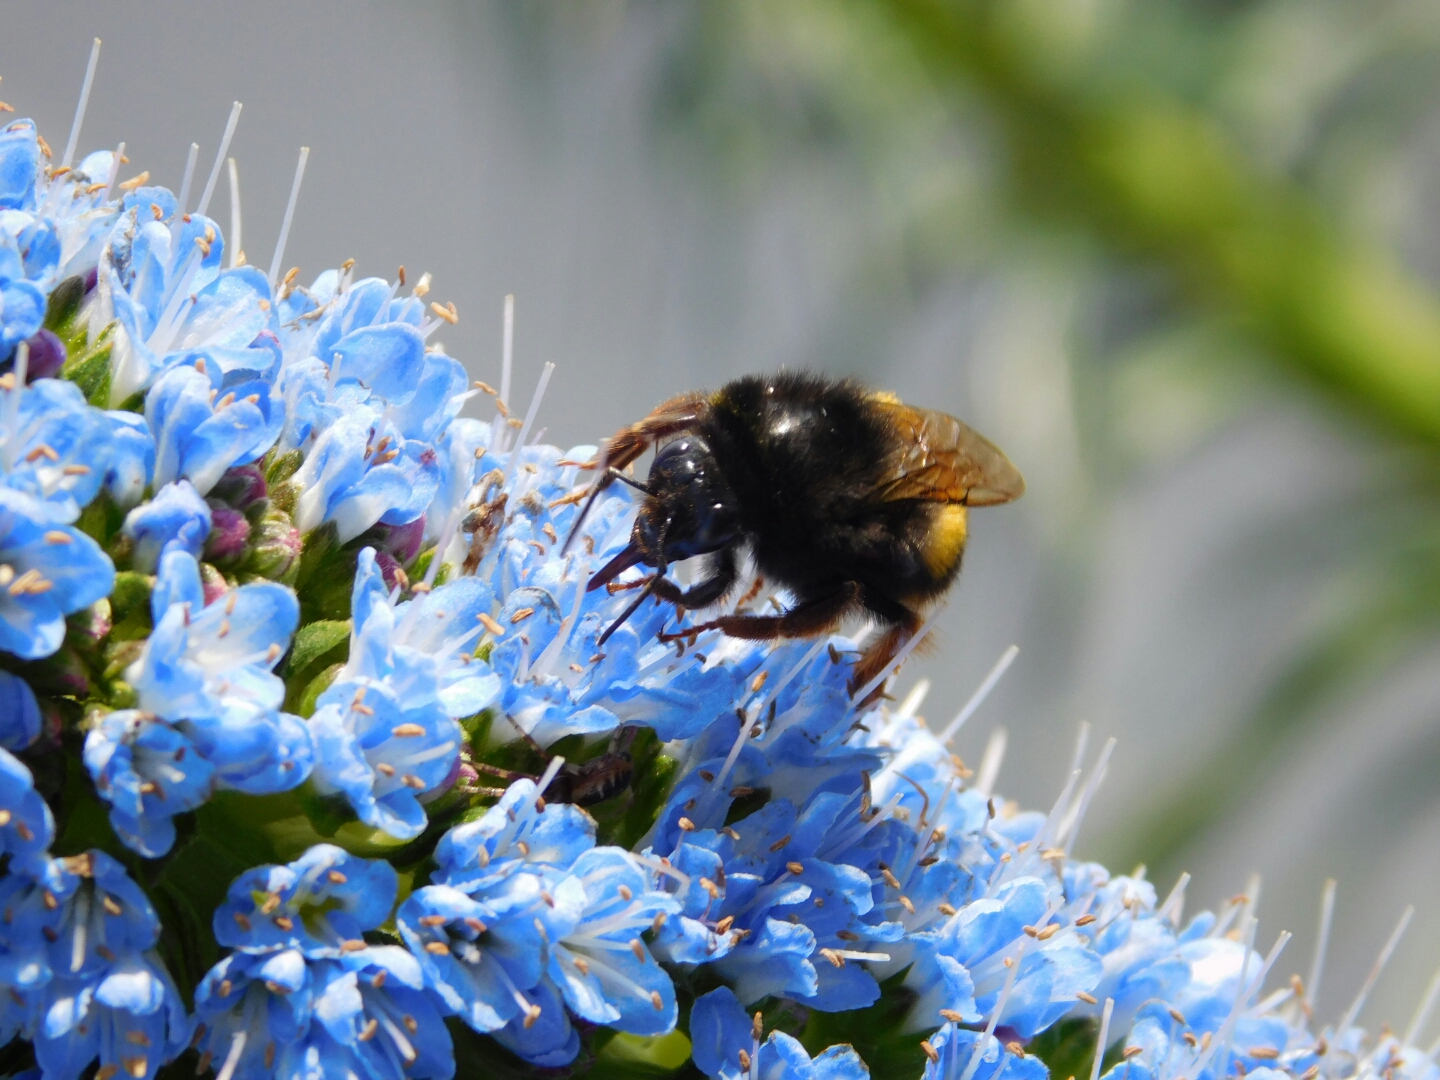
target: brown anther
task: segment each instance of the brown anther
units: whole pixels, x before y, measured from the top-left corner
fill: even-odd
[[[292,930],[294,925],[293,920],[287,915],[275,915],[272,920],[277,927],[283,931],[288,932]]]
[[[748,796],[754,793],[755,789],[751,787],[742,785],[738,785],[730,789],[729,795],[733,798],[740,798]]]
[[[1168,1009],[1169,1014],[1173,1020],[1182,1025],[1187,1025],[1187,1021],[1184,1015],[1178,1010],[1172,1007]]]
[[[344,884],[348,882],[347,876],[343,873],[333,869],[327,872],[327,880],[334,884]]]
[[[252,928],[251,923],[247,916],[240,912],[236,912],[233,916],[235,922],[244,931],[248,933]]]
[[[32,463],[42,457],[52,462],[58,461],[59,457],[58,453],[46,443],[40,442],[26,456],[25,461]]]
[[[120,904],[109,894],[104,894],[101,901],[103,909],[111,916],[121,916],[123,909]]]
[[[421,736],[425,734],[425,729],[419,724],[407,722],[396,726],[392,728],[392,736],[400,738]]]
[[[926,1056],[932,1064],[938,1064],[940,1060],[940,1056],[938,1052],[928,1040],[922,1040],[919,1045]]]
[[[347,953],[351,953],[364,950],[367,946],[366,942],[362,939],[347,939],[341,943],[340,947],[342,952]]]
[[[817,951],[824,958],[834,967],[838,969],[844,966],[846,960],[836,950],[828,948],[821,948]]]
[[[261,914],[265,915],[269,915],[277,909],[282,901],[279,893],[271,892],[267,896],[264,902],[259,909]]]
[[[401,782],[406,786],[416,790],[423,790],[426,786],[425,782],[420,778],[413,774],[406,774],[401,777]]]
[[[446,943],[438,941],[433,941],[425,944],[425,951],[434,955],[449,955],[450,951],[449,947]]]
[[[1097,921],[1097,916],[1092,913],[1088,913],[1081,916],[1075,920],[1075,926],[1080,927],[1092,924]]]
[[[576,957],[574,960],[574,965],[579,972],[583,975],[588,975],[590,970],[589,961],[582,957]]]
[[[1248,1056],[1261,1060],[1273,1060],[1278,1059],[1280,1052],[1277,1048],[1263,1047],[1253,1047],[1249,1049]]]
[[[957,1011],[943,1008],[937,1011],[941,1018],[951,1022],[958,1023],[964,1021],[964,1015]]]
[[[799,875],[803,873],[805,868],[802,863],[794,861],[786,862],[786,869],[793,875]]]
[[[380,762],[375,766],[376,770],[386,777],[390,777],[394,776],[396,771],[393,765],[385,762]]]
[[[1025,1058],[1025,1048],[1019,1041],[1010,1041],[1005,1044],[1006,1050],[1017,1057]]]
[[[748,1072],[751,1067],[751,1058],[748,1052],[742,1048],[738,1050],[738,1058],[742,1072]]]
[[[62,474],[68,476],[88,475],[91,471],[90,467],[82,464],[66,465],[62,469]]]
[[[946,902],[942,902],[937,906],[937,910],[942,914],[948,916],[954,916],[958,910],[948,903]]]
[[[1144,1048],[1140,1046],[1133,1046],[1125,1048],[1122,1052],[1122,1057],[1126,1059],[1132,1058],[1144,1052]]]
[[[148,171],[143,172],[125,181],[118,183],[117,187],[123,191],[130,192],[144,185],[148,180],[150,175]]]
[[[357,1038],[362,1042],[366,1042],[373,1038],[378,1030],[379,1024],[377,1018],[371,1018],[362,1029]]]
[[[887,867],[882,869],[882,875],[887,885],[897,889],[901,887],[901,884],[890,869]]]
[[[688,832],[695,831],[696,826],[693,821],[687,817],[681,816],[677,822],[677,826],[683,831]]]
[[[430,305],[431,312],[448,323],[454,326],[458,321],[458,314],[453,302],[448,302],[444,307],[433,301]]]
[[[1054,936],[1060,929],[1060,924],[1056,923],[1052,923],[1041,929],[1036,936],[1038,940],[1045,941]]]
[[[790,843],[792,838],[790,834],[787,834],[769,846],[769,851],[773,853],[778,851]]]
[[[221,998],[228,998],[233,989],[233,985],[230,980],[226,979],[221,981],[217,989]]]
[[[1077,991],[1075,997],[1079,1000],[1088,1004],[1094,1004],[1098,1003],[1098,999],[1090,993],[1083,991]]]
[[[489,615],[485,613],[482,613],[477,616],[478,621],[484,626],[487,631],[496,637],[502,637],[506,631],[500,624]]]

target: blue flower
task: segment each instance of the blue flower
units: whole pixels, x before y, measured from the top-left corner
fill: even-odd
[[[120,404],[151,385],[161,373],[183,362],[201,366],[224,386],[253,379],[271,380],[280,361],[278,330],[266,276],[251,266],[220,270],[224,243],[216,223],[199,214],[175,221],[173,198],[165,192],[144,205],[130,205],[114,227],[100,271],[100,295],[110,303],[118,327],[111,360],[111,403]]]
[[[108,595],[114,582],[114,566],[93,539],[67,524],[69,517],[64,506],[43,501],[22,491],[0,487],[0,648],[24,659],[37,659],[55,653],[65,636],[65,616],[89,606]]]
[[[82,757],[99,793],[110,805],[110,823],[126,846],[148,858],[158,858],[170,850],[175,840],[174,816],[202,806],[212,791],[215,767],[203,757],[181,727],[139,710],[122,710],[108,714],[88,733]]]
[[[45,852],[53,837],[54,826],[50,810],[43,799],[33,788],[33,778],[26,766],[0,746],[0,859],[8,855],[14,860],[24,861]]]
[[[927,1062],[922,1080],[961,1080],[968,1076],[969,1080],[1048,1080],[1049,1072],[1040,1058],[1016,1052],[996,1038],[948,1022],[921,1045],[927,1048]],[[971,1063],[979,1053],[972,1070]]]
[[[74,1080],[97,1058],[106,1076],[120,1070],[140,1080],[148,1080],[187,1046],[191,1028],[178,992],[154,949],[160,925],[144,894],[109,855],[93,851],[73,858],[53,860],[33,873],[11,873],[0,881],[0,901],[9,916],[0,933],[0,953],[9,976],[31,1010],[26,1034],[32,1038],[38,1062],[46,1077]]]
[[[248,871],[232,882],[225,902],[214,912],[213,927],[217,942],[245,953],[262,954],[297,948],[308,958],[335,958],[365,946],[361,934],[378,926],[389,917],[397,887],[396,873],[385,861],[360,859],[330,844],[313,845],[298,859],[286,865],[266,865]]]
[[[368,404],[355,404],[317,436],[292,482],[299,493],[294,521],[303,534],[327,522],[335,522],[341,542],[351,540],[377,523],[403,524],[418,518],[432,499],[438,483],[435,450],[419,440],[407,440],[390,433],[382,410]]]
[[[15,390],[13,374],[0,377],[0,458],[4,484],[54,504],[68,523],[107,486],[124,506],[138,495],[133,482],[143,472],[140,489],[149,478],[146,457],[150,443],[144,422],[129,414],[104,412],[87,404],[76,385],[61,379],[40,379]]]
[[[229,385],[223,382],[219,363],[206,364],[203,357],[172,367],[158,377],[146,396],[145,415],[154,434],[156,447],[155,483],[164,486],[182,477],[191,482],[198,493],[206,496],[229,468],[259,460],[278,438],[282,419],[281,402],[272,398],[270,385],[262,380],[239,381]]]
[[[862,1080],[869,1077],[869,1070],[851,1047],[844,1044],[832,1046],[813,1060],[796,1038],[775,1030],[763,1041],[759,1013],[753,1019],[746,1016],[734,994],[728,987],[721,987],[696,999],[692,1008],[690,1024],[693,1062],[702,1073],[717,1080]]]
[[[237,952],[219,962],[203,979],[196,993],[196,1015],[206,1024],[201,1067],[224,1066],[236,1080],[296,1080],[319,1076],[413,1077],[445,1080],[455,1072],[450,1039],[433,1004],[425,995],[418,965],[406,951],[389,945],[352,952],[340,960],[310,958],[294,948],[257,955]]]
[[[940,1021],[942,1009],[971,1024],[990,1017],[999,1009],[997,1021],[1027,1040],[1073,1009],[1077,993],[1090,993],[1099,982],[1104,966],[1075,930],[1050,921],[1052,914],[1044,882],[1028,877],[1005,883],[991,896],[974,900],[936,929],[914,935],[919,956],[905,983],[919,995],[907,1025],[912,1029],[925,1029]]]
[[[363,822],[398,838],[412,838],[422,831],[428,818],[418,797],[447,781],[460,754],[462,733],[456,719],[476,714],[493,701],[499,682],[486,665],[469,654],[483,626],[477,619],[492,606],[488,587],[470,578],[419,595],[410,602],[394,605],[395,595],[387,592],[374,550],[366,547],[359,556],[352,602],[353,629],[349,660],[320,698],[309,722],[316,750],[315,787],[322,794],[342,794]]]
[[[152,858],[169,850],[175,836],[171,817],[203,803],[214,786],[260,795],[292,789],[308,776],[314,755],[305,722],[283,711],[284,684],[271,670],[286,650],[298,620],[298,604],[289,588],[263,581],[234,588],[206,607],[198,565],[191,554],[172,545],[162,558],[151,600],[154,628],[138,659],[126,669],[126,678],[137,692],[140,709],[111,714],[87,735],[84,759],[101,797],[111,803],[111,821],[124,843]]]
[[[18,752],[24,749],[36,740],[41,732],[42,719],[38,703],[28,683],[23,679],[8,672],[0,671],[0,749]]]
[[[157,491],[153,499],[130,511],[121,530],[134,544],[132,560],[137,570],[152,573],[158,565],[161,553],[173,542],[196,559],[200,556],[211,527],[211,509],[187,479],[164,485]]]

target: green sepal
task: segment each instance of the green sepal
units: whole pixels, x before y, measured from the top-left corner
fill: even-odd
[[[306,719],[314,713],[318,698],[334,681],[344,666],[344,662],[335,662],[323,670],[300,689],[287,694],[286,709]]]
[[[303,452],[298,448],[274,456],[267,464],[265,474],[267,488],[273,488],[283,484],[293,476],[304,460]]]
[[[73,332],[71,324],[79,310],[85,294],[84,278],[78,275],[74,275],[61,281],[51,292],[43,325],[63,340],[69,338]]]
[[[122,642],[147,638],[153,628],[151,613],[151,596],[154,580],[148,575],[132,571],[121,571],[116,574],[115,583],[110,598],[113,623],[110,635],[111,641]]]
[[[74,382],[92,405],[108,408],[111,388],[111,370],[110,363],[114,342],[115,322],[103,329],[94,341],[72,351],[61,371],[61,377]]]

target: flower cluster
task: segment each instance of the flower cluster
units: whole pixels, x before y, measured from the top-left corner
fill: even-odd
[[[1210,1080],[1259,1071],[1268,1080],[1438,1080],[1433,1051],[1417,1049],[1426,1010],[1406,1035],[1369,1038],[1356,1024],[1364,996],[1335,1024],[1316,1026],[1303,983],[1262,994],[1286,936],[1262,956],[1249,900],[1182,920],[1184,881],[1162,902],[1143,877],[1118,877],[1071,854],[1110,757],[1107,745],[1086,776],[1084,743],[1050,812],[1025,814],[991,793],[998,758],[974,777],[921,716],[921,696],[858,707],[847,686],[859,642],[840,636],[774,643],[662,632],[705,620],[643,596],[640,568],[590,591],[591,577],[626,545],[635,509],[628,487],[606,489],[581,520],[589,445],[563,452],[529,437],[548,369],[523,422],[432,339],[457,314],[426,299],[430,279],[355,279],[351,263],[302,283],[247,266],[204,210],[141,177],[121,183],[117,153],[56,167],[30,120],[0,132],[0,1072],[34,1069],[47,1080],[151,1076],[175,1058],[223,1080],[333,1076],[443,1080],[509,1058],[546,1071],[645,1060],[651,1070],[688,1061],[711,1078],[854,1080],[878,1063],[936,1080],[1042,1080],[1076,1038],[1094,1049],[1090,1080]],[[786,603],[753,578],[724,604]],[[494,396],[491,422],[461,414]]]

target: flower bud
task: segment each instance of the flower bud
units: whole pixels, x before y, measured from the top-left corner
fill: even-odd
[[[284,580],[296,568],[303,544],[299,533],[294,527],[289,516],[282,510],[271,508],[264,514],[257,529],[252,530],[250,553],[243,566],[244,573],[278,581]]]

